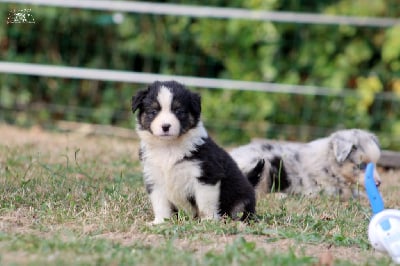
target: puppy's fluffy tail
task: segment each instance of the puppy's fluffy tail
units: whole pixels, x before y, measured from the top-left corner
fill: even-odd
[[[247,173],[247,177],[250,182],[253,186],[253,187],[257,186],[260,181],[261,176],[264,169],[265,161],[264,159],[260,159],[257,163],[257,164],[251,171]]]

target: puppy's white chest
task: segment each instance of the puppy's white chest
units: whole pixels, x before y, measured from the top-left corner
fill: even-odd
[[[164,191],[165,194],[169,201],[178,207],[183,208],[190,211],[192,207],[188,200],[189,196],[193,196],[199,183],[197,178],[201,176],[202,172],[198,161],[173,158],[170,153],[169,156],[160,156],[159,152],[158,154],[147,157],[144,163],[144,169],[146,181],[148,183],[154,184],[154,186]]]
[[[186,202],[188,201],[188,196],[194,195],[196,186],[199,183],[197,178],[201,176],[201,170],[197,162],[193,161],[184,161],[176,164],[172,167],[170,171],[165,174],[165,181],[168,197],[173,202],[176,204]]]

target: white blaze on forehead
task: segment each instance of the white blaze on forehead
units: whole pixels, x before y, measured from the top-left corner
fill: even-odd
[[[171,92],[167,87],[163,86],[162,86],[158,94],[157,99],[159,103],[162,110],[171,110],[171,107],[173,96]]]
[[[172,111],[173,94],[170,89],[162,85],[157,96],[157,100],[159,104],[161,109],[160,111],[151,123],[150,128],[154,136],[158,136],[176,137],[180,135],[180,122]],[[164,131],[163,127],[168,124],[168,129]]]

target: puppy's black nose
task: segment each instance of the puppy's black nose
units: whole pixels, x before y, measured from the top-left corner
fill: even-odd
[[[162,128],[163,132],[168,132],[171,126],[170,124],[162,124]]]
[[[375,181],[376,187],[379,187],[381,185],[381,181]]]

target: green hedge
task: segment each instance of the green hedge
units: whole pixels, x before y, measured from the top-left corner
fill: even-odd
[[[385,148],[400,148],[400,38],[400,26],[389,28],[381,28],[281,23],[241,20],[214,19],[134,14],[123,14],[123,20],[120,24],[112,22],[114,13],[85,10],[11,4],[0,4],[0,21],[7,21],[10,10],[30,7],[35,20],[34,24],[4,24],[0,29],[0,52],[1,60],[108,69],[259,81],[327,87],[336,92],[340,92],[346,88],[354,91],[354,96],[336,96],[328,97],[221,90],[199,90],[203,98],[203,117],[211,131],[224,143],[248,141],[252,137],[268,137],[303,140],[321,136],[334,129],[346,127],[359,127],[369,129],[379,134]],[[19,123],[47,123],[57,119],[63,119],[129,126],[134,125],[129,109],[130,96],[143,85],[122,83],[63,79],[48,77],[32,77],[0,74],[0,107],[10,112],[2,112],[0,118]],[[388,17],[400,17],[400,6],[393,0],[377,0],[365,2],[361,0],[323,1],[314,0],[224,1],[178,1],[185,4],[240,7],[261,10],[276,10],[359,16]]]

